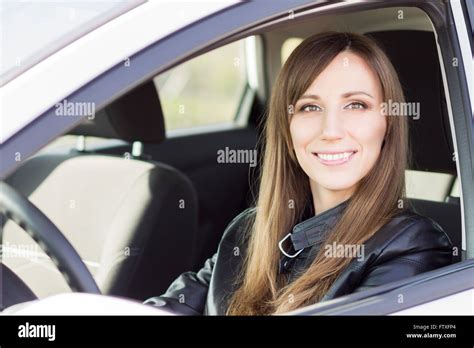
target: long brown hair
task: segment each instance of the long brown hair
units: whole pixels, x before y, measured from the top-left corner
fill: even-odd
[[[311,195],[308,177],[300,167],[293,149],[289,128],[290,118],[288,107],[294,105],[315,79],[340,52],[349,51],[362,57],[373,70],[381,81],[383,101],[404,102],[403,92],[396,72],[389,59],[373,40],[360,34],[328,32],[311,36],[302,42],[292,53],[282,68],[273,89],[264,131],[264,152],[255,218],[247,236],[248,248],[240,276],[236,280],[237,289],[230,298],[227,315],[259,315],[283,313],[307,305],[318,302],[349,263],[351,258],[326,258],[322,247],[308,269],[290,284],[286,284],[284,276],[278,274],[279,251],[278,242],[302,218],[304,209]],[[408,164],[408,125],[406,117],[387,117],[387,129],[379,158],[367,175],[360,181],[343,214],[325,242],[329,244],[360,245],[364,243],[399,211],[400,205],[406,204],[405,195],[405,170]]]

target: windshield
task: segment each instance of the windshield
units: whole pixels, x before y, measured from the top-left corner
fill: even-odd
[[[144,0],[92,0],[70,1],[66,0],[44,1],[35,0],[21,1],[1,0],[0,5],[0,87],[32,66],[73,41],[112,19],[144,2]]]

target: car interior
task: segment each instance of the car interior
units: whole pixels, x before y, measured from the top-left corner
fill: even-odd
[[[222,149],[260,149],[259,139],[272,86],[285,58],[300,41],[313,34],[331,30],[364,33],[375,39],[387,53],[399,74],[407,102],[420,102],[421,118],[410,122],[410,140],[413,164],[406,174],[407,194],[414,209],[436,221],[450,237],[454,247],[453,253],[456,262],[461,260],[462,229],[459,184],[451,129],[435,32],[428,16],[421,9],[397,7],[351,12],[345,14],[309,16],[293,21],[285,21],[270,30],[263,28],[253,36],[218,47],[162,73],[114,101],[72,130],[44,148],[8,177],[6,182],[26,196],[52,220],[71,242],[92,273],[102,293],[141,300],[163,293],[171,282],[183,271],[197,271],[214,252],[228,223],[243,210],[254,204],[258,185],[258,166],[254,168],[245,163],[217,163],[215,154]],[[70,290],[59,272],[39,247],[35,259],[11,258],[4,261],[33,291],[38,298]],[[32,243],[29,236],[10,220],[4,225],[3,242],[8,248]],[[230,76],[239,81],[232,88],[223,82],[228,77],[219,69],[211,69],[205,64],[191,65],[198,59],[209,60],[209,64],[228,64],[233,71]],[[226,104],[221,95],[212,94],[216,90],[226,94]],[[191,99],[187,90],[194,91],[198,98]]]

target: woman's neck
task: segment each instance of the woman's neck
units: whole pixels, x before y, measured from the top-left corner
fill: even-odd
[[[313,201],[313,206],[315,211],[315,215],[320,214],[336,206],[350,198],[353,194],[355,190],[355,187],[344,190],[331,190],[324,188],[310,180],[310,185],[312,193]]]

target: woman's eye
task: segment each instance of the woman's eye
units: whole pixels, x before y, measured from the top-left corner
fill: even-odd
[[[363,103],[359,102],[353,102],[351,103],[345,107],[346,109],[355,110],[363,109],[367,109],[367,105]]]
[[[320,111],[322,110],[319,106],[310,104],[306,105],[304,105],[300,110],[305,112],[309,112]]]

